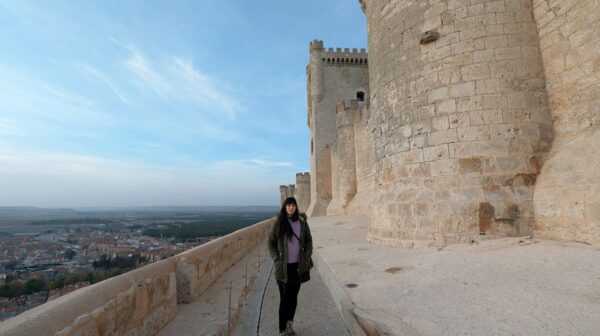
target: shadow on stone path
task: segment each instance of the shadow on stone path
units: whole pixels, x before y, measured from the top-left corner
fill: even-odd
[[[349,334],[345,326],[333,301],[332,296],[314,267],[311,271],[311,280],[303,284],[300,290],[298,300],[298,305],[294,321],[294,328],[299,336],[344,336]],[[278,316],[279,294],[276,281],[272,275],[268,283],[264,297],[260,320],[259,331],[260,336],[274,336],[278,335]]]

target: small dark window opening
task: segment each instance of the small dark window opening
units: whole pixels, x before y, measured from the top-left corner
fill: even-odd
[[[356,99],[359,101],[364,101],[364,94],[365,96],[364,92],[360,91],[356,93]]]
[[[311,139],[311,153],[312,155],[314,150],[313,146],[313,142]]]

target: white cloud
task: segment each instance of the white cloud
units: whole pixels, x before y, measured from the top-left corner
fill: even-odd
[[[254,159],[228,160],[216,162],[213,166],[216,168],[232,168],[236,169],[245,168],[251,168],[274,167],[294,167],[294,163],[292,162],[273,161],[267,160],[258,159],[254,158]]]
[[[112,42],[128,50],[130,55],[123,63],[124,67],[140,82],[166,101],[187,102],[196,103],[215,116],[224,117],[230,120],[235,119],[235,114],[243,108],[236,99],[227,93],[226,85],[205,74],[199,69],[195,68],[191,60],[180,57],[169,57],[165,60],[160,62],[153,62],[135,47],[123,44],[115,39],[111,39]]]
[[[121,91],[106,74],[99,70],[91,66],[83,64],[78,64],[77,67],[81,71],[87,74],[99,79],[107,85],[119,99],[125,103],[125,104],[130,105],[130,102],[125,97]]]
[[[37,78],[27,72],[0,66],[0,112],[2,117],[18,120],[20,125],[29,128],[34,126],[43,129],[47,128],[50,123],[68,125],[83,124],[88,125],[92,123],[96,125],[113,123],[115,119],[111,115],[97,110],[97,104],[91,99],[75,93],[70,90],[58,86],[50,82]]]
[[[39,86],[43,88],[47,92],[64,101],[70,104],[75,104],[84,107],[92,107],[95,105],[93,101],[87,98],[78,95],[68,91],[64,89],[59,88],[41,80],[37,80]]]
[[[0,118],[0,134],[17,135],[25,135],[26,133],[24,129],[16,123],[7,119]]]

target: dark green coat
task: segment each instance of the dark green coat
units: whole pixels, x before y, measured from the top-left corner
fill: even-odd
[[[271,231],[268,242],[268,247],[269,253],[274,263],[274,273],[277,280],[287,284],[287,239],[281,240],[279,238],[279,223],[277,219]],[[299,219],[301,224],[300,243],[300,249],[299,272],[300,274],[308,271],[312,268],[313,264],[311,257],[313,249],[312,238],[308,224],[307,219],[305,214],[300,214]]]

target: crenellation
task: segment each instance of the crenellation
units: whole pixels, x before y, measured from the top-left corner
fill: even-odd
[[[343,52],[340,47],[335,50],[332,48],[328,48],[326,52],[323,55],[323,60],[328,64],[341,64],[366,65],[368,64],[367,53],[365,49],[361,48],[359,52],[356,47],[351,52],[349,48],[344,48]]]

